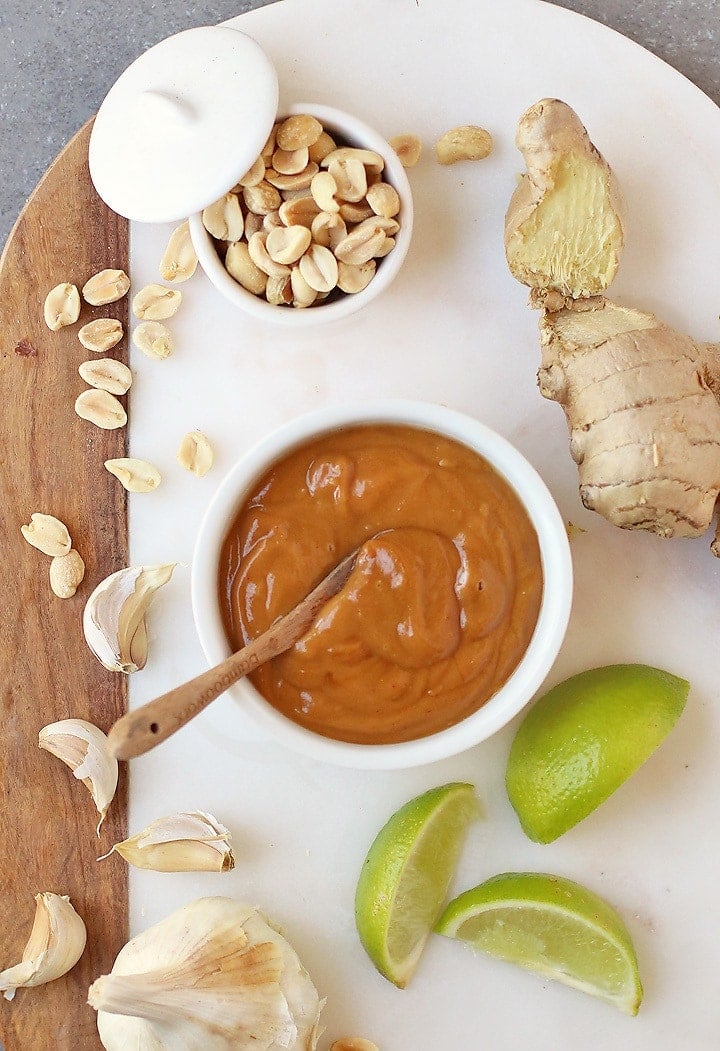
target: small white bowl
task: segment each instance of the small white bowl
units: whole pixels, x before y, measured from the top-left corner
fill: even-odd
[[[307,308],[274,305],[246,290],[226,270],[213,241],[202,221],[202,213],[193,214],[189,220],[191,236],[201,267],[218,290],[230,301],[256,319],[291,326],[311,326],[344,318],[365,306],[390,285],[399,271],[408,251],[413,228],[413,206],[411,190],[405,171],[392,147],[376,132],[357,118],[334,108],[312,103],[300,103],[289,106],[280,118],[298,114],[308,113],[316,117],[330,134],[335,134],[349,145],[370,149],[380,154],[385,160],[384,179],[393,185],[399,195],[401,207],[398,219],[401,227],[395,236],[395,248],[379,261],[375,275],[363,291],[352,294],[342,294],[339,298]]]
[[[403,424],[434,432],[459,442],[480,454],[504,477],[520,498],[538,534],[544,582],[540,612],[534,633],[523,658],[505,684],[477,711],[449,728],[429,736],[402,743],[374,745],[341,742],[307,730],[280,713],[265,700],[248,679],[242,680],[228,691],[270,737],[306,755],[335,764],[360,769],[398,769],[430,763],[464,751],[500,730],[530,701],[554,663],[565,634],[572,601],[572,564],[566,528],[552,497],[536,471],[509,442],[473,418],[431,403],[392,400],[329,407],[295,419],[270,435],[243,456],[221,484],[203,519],[196,544],[192,569],[192,605],[197,630],[208,661],[213,666],[228,657],[231,651],[223,626],[217,594],[217,580],[220,552],[225,536],[253,485],[275,461],[314,437],[351,426],[374,423]]]

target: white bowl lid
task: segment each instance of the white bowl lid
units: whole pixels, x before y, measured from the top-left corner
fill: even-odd
[[[218,200],[241,178],[259,156],[277,116],[278,84],[275,68],[257,43],[246,35],[225,25],[191,29],[167,38],[140,56],[116,81],[101,106],[94,123],[89,146],[89,170],[98,194],[114,211],[134,221],[167,222],[181,220]]]

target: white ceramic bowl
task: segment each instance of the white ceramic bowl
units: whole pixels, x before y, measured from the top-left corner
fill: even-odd
[[[197,630],[208,661],[214,666],[231,653],[223,627],[217,593],[217,576],[221,546],[230,526],[254,483],[271,465],[294,448],[317,436],[349,426],[371,423],[405,424],[441,434],[461,443],[480,454],[508,481],[523,503],[538,535],[544,579],[543,595],[538,621],[528,649],[508,681],[477,711],[446,730],[416,740],[394,744],[372,745],[347,743],[327,738],[303,728],[274,709],[245,678],[228,691],[271,738],[307,755],[336,764],[361,769],[396,769],[426,764],[463,751],[501,729],[530,701],[552,666],[565,634],[572,600],[572,564],[565,526],[551,495],[538,474],[509,442],[476,420],[434,404],[408,401],[382,401],[329,407],[298,418],[268,436],[242,457],[222,482],[202,522],[195,549],[192,571],[192,603]]]
[[[290,326],[313,326],[343,318],[361,309],[388,287],[397,275],[407,254],[412,234],[413,220],[412,196],[407,176],[395,152],[380,135],[357,118],[334,108],[312,103],[298,103],[288,107],[281,117],[305,113],[315,116],[330,134],[335,133],[348,144],[373,150],[385,159],[383,178],[394,186],[400,198],[401,208],[398,218],[401,227],[395,237],[396,244],[392,251],[378,262],[377,271],[365,289],[356,294],[344,294],[336,299],[305,309],[274,305],[246,290],[227,271],[219,256],[212,238],[203,225],[201,212],[191,216],[189,221],[192,240],[201,266],[210,280],[223,295],[246,313],[258,319]]]

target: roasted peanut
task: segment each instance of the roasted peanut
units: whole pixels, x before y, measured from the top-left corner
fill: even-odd
[[[109,430],[116,429],[125,425],[127,421],[127,416],[124,408],[115,396],[106,391],[98,389],[89,389],[79,395],[75,403],[75,411],[77,415],[100,428]]]
[[[132,308],[135,315],[139,320],[159,321],[167,319],[173,316],[179,307],[182,299],[182,293],[177,289],[171,289],[159,284],[150,284],[141,289],[134,297],[132,303]]]
[[[186,470],[198,477],[203,477],[212,467],[214,460],[214,455],[212,447],[207,437],[201,431],[191,431],[184,436],[180,444],[177,454],[177,460]]]
[[[126,393],[132,384],[132,374],[129,368],[122,362],[111,358],[95,359],[84,362],[78,367],[78,371],[83,380],[90,386],[117,395],[122,395]]]
[[[123,337],[123,326],[119,320],[108,318],[100,318],[83,325],[78,332],[78,339],[84,348],[98,354],[105,353],[119,343]]]
[[[160,276],[167,281],[179,283],[188,280],[194,274],[198,264],[198,259],[190,236],[189,223],[185,221],[173,231],[159,266]]]
[[[292,151],[302,148],[308,148],[315,144],[324,133],[322,125],[316,118],[306,114],[292,116],[283,121],[276,129],[276,141],[279,148],[286,151]]]
[[[118,301],[126,295],[130,287],[130,280],[128,276],[123,270],[115,269],[105,269],[96,274],[85,283],[82,290],[83,297],[88,304],[95,306],[104,305]]]
[[[246,289],[256,295],[263,295],[267,284],[267,275],[259,269],[250,256],[247,242],[240,241],[234,243],[229,247],[225,260],[225,267],[234,279]]]
[[[28,543],[50,557],[58,557],[68,554],[72,547],[69,531],[63,522],[53,516],[41,513],[33,513],[29,524],[21,526],[21,534]]]
[[[85,571],[85,563],[76,549],[72,548],[67,554],[56,556],[51,561],[49,571],[49,577],[51,589],[56,596],[63,599],[71,598],[76,592],[84,577]]]
[[[410,168],[415,166],[420,159],[422,150],[422,143],[420,139],[417,135],[405,133],[407,134],[401,134],[389,140],[389,143],[399,158],[401,165],[405,168]]]
[[[233,242],[240,240],[244,232],[244,220],[238,196],[231,192],[213,204],[204,209],[202,215],[203,224],[210,234],[217,239]]]
[[[137,326],[134,330],[132,340],[134,345],[149,357],[157,359],[165,359],[173,352],[174,346],[172,336],[167,327],[159,322],[147,321]]]
[[[447,165],[463,160],[473,160],[484,159],[492,152],[493,144],[492,137],[488,131],[480,127],[472,125],[455,127],[445,133],[438,141],[435,148],[437,159],[440,164]]]
[[[160,472],[149,462],[136,458],[126,458],[107,459],[104,464],[108,472],[115,476],[126,490],[133,493],[144,493],[152,491],[158,487],[161,481]]]
[[[78,319],[80,312],[80,299],[77,287],[73,284],[67,283],[61,283],[49,291],[44,302],[44,319],[47,326],[51,331],[57,331],[64,327],[74,324]]]

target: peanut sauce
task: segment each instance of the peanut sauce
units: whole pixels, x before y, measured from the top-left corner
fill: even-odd
[[[289,651],[253,672],[251,681],[267,701],[292,720],[321,735],[349,742],[380,744],[416,739],[445,729],[478,709],[502,686],[522,658],[538,619],[543,583],[538,539],[524,508],[512,489],[479,454],[448,438],[408,426],[372,424],[334,432],[296,448],[270,468],[254,487],[223,542],[217,586],[225,628],[233,649],[239,649],[299,602],[347,553],[362,545],[346,586],[323,608],[309,632]]]

